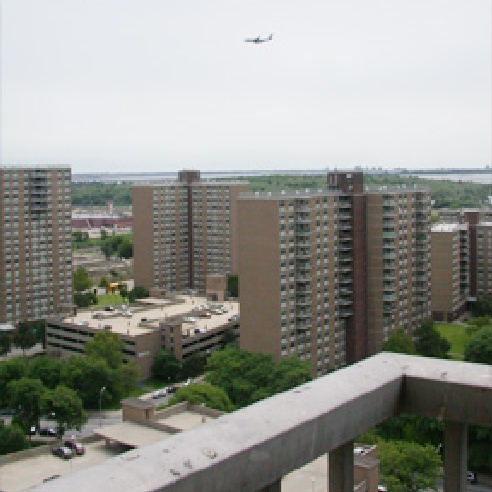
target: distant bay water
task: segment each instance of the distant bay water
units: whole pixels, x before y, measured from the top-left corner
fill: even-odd
[[[117,182],[135,183],[176,180],[178,176],[177,172],[162,172],[160,173],[103,173],[73,174],[72,179],[74,183],[92,182],[96,182],[119,183]],[[326,175],[327,170],[265,170],[263,171],[241,171],[219,172],[206,171],[201,173],[202,178],[207,179],[235,179],[266,175]],[[405,173],[401,176],[415,176],[423,179],[442,180],[448,180],[456,182],[471,182],[481,184],[492,185],[492,169],[490,172],[469,173],[439,173],[433,174]],[[400,174],[396,171],[389,171],[388,175],[395,175]],[[367,173],[370,174],[375,174],[374,170]]]
[[[492,185],[492,171],[487,173],[473,174],[420,174],[410,175],[424,179],[441,180],[448,180],[456,182],[471,182],[479,184],[483,184]]]

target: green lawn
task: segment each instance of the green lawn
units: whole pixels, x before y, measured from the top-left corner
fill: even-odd
[[[458,360],[463,360],[464,349],[469,337],[468,330],[466,326],[454,324],[442,323],[435,323],[436,327],[440,334],[450,342],[451,348],[448,355],[453,359]]]
[[[106,294],[98,296],[98,306],[114,306],[119,305],[124,303],[128,303],[127,299],[124,300],[119,294]]]

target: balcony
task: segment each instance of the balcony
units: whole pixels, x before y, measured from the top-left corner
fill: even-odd
[[[299,258],[306,259],[310,259],[312,256],[310,249],[297,249],[296,252],[296,257]]]
[[[298,311],[296,314],[296,318],[299,319],[303,320],[310,319],[311,317],[311,312],[308,310],[304,310],[302,311]]]
[[[343,298],[339,298],[338,303],[339,306],[351,306],[353,303],[351,299]]]
[[[383,294],[383,298],[382,296],[383,302],[392,302],[396,301],[396,295],[394,294]]]
[[[296,276],[296,283],[300,285],[305,285],[306,283],[310,283],[311,279],[311,276],[309,275],[300,275]]]
[[[297,323],[296,326],[296,331],[299,333],[303,333],[310,330],[312,326],[311,323],[305,322],[303,323]]]
[[[298,288],[296,289],[296,293],[299,295],[311,295],[312,291],[310,286],[308,287],[303,286],[303,287]]]
[[[311,218],[309,214],[298,214],[296,217],[296,221],[297,223],[310,224],[311,222]]]
[[[301,306],[310,306],[312,303],[311,297],[310,297],[306,295],[299,295],[297,296],[296,297],[296,305]]]
[[[346,307],[339,309],[339,316],[343,318],[349,317],[353,315],[353,310],[349,308],[344,308]]]
[[[308,228],[302,227],[298,227],[297,229],[296,227],[295,233],[299,236],[309,236],[311,233],[311,231],[309,227]]]
[[[353,280],[352,275],[341,275],[339,278],[339,284],[342,285],[352,284],[353,282]]]
[[[338,250],[341,252],[350,252],[352,251],[352,247],[350,243],[343,243],[339,245]]]
[[[296,271],[303,273],[310,272],[311,270],[311,266],[310,262],[306,261],[297,261],[296,264]]]

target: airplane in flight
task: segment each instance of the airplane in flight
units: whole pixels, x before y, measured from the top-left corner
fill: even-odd
[[[266,42],[271,41],[273,37],[273,34],[269,34],[271,35],[266,38],[260,38],[260,36],[258,36],[255,38],[247,38],[246,37],[245,42],[248,42],[258,44]]]

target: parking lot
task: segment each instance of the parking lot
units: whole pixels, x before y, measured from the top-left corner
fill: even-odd
[[[0,489],[6,492],[18,492],[23,491],[33,486],[43,483],[43,480],[56,475],[66,475],[71,473],[100,463],[109,458],[120,454],[123,450],[117,446],[106,447],[104,440],[85,444],[86,452],[84,456],[77,456],[71,459],[62,459],[51,454],[51,447],[44,453],[38,456],[26,458],[16,462],[4,464],[0,467]]]

